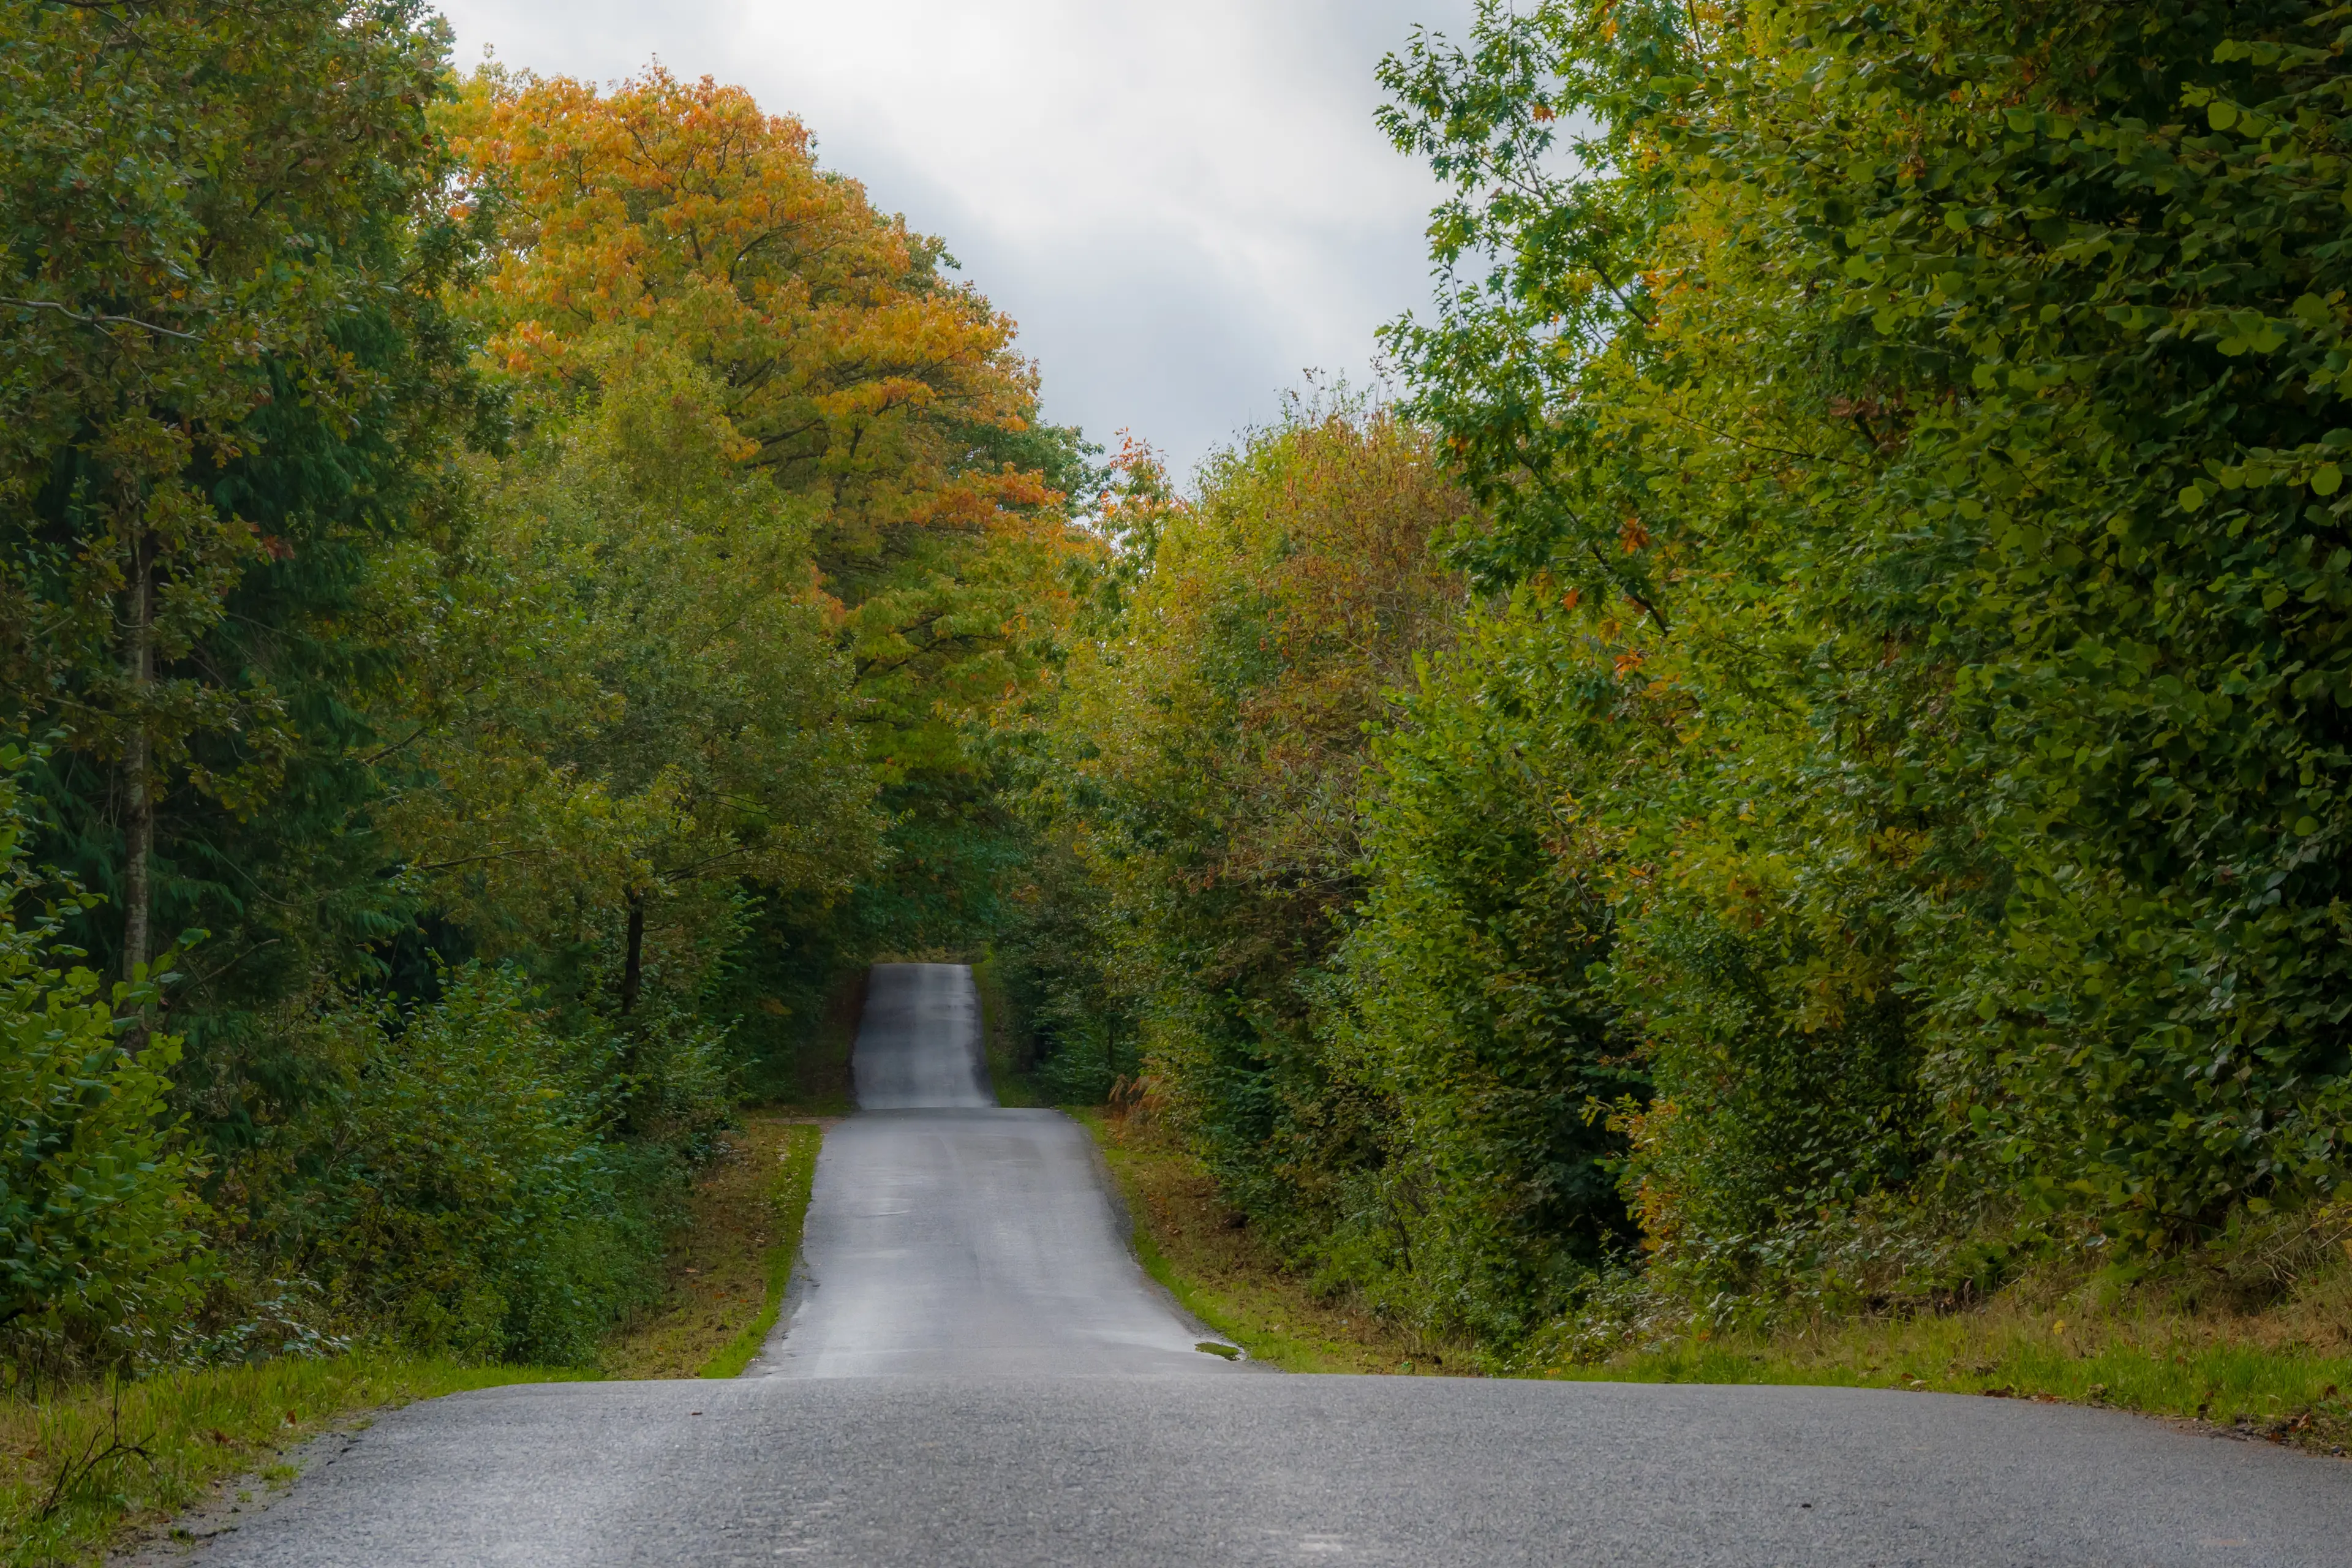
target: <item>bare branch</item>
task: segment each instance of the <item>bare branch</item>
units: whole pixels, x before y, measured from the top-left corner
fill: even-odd
[[[176,331],[129,316],[100,314],[80,315],[60,302],[0,297],[0,304],[27,309],[45,309],[54,310],[79,323],[101,327],[111,324],[130,325],[157,334],[184,341],[196,341],[198,334]]]

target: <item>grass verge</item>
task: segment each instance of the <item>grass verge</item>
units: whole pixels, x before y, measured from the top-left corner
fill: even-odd
[[[779,1172],[768,1203],[780,1238],[767,1248],[763,1261],[765,1288],[761,1310],[699,1371],[705,1378],[730,1378],[740,1375],[760,1350],[777,1321],[797,1256],[803,1226],[812,1193],[815,1163],[822,1138],[820,1127],[806,1124],[793,1129],[779,1159]]]
[[[13,1396],[0,1402],[0,1536],[9,1567],[96,1562],[129,1527],[164,1524],[216,1484],[258,1471],[266,1481],[291,1480],[285,1451],[352,1412],[504,1384],[578,1379],[591,1374],[567,1369],[472,1365],[368,1353],[314,1360],[279,1360],[245,1366],[167,1373],[128,1383],[76,1386],[36,1398]]]
[[[1139,1263],[1192,1314],[1258,1360],[1290,1372],[1456,1374],[1476,1371],[1462,1352],[1379,1321],[1344,1301],[1320,1298],[1302,1278],[1286,1270],[1234,1212],[1218,1201],[1207,1173],[1159,1128],[1138,1121],[1113,1119],[1097,1110],[1070,1109],[1099,1145],[1135,1222],[1133,1246]]]
[[[1527,1375],[1570,1380],[1836,1385],[1969,1394],[2090,1405],[2210,1424],[2218,1429],[2343,1456],[2352,1438],[2352,1283],[2326,1275],[2315,1289],[2264,1312],[2171,1310],[2147,1304],[2101,1307],[2049,1289],[2020,1288],[1969,1312],[1897,1319],[1823,1320],[1771,1334],[1657,1331],[1648,1346],[1587,1362],[1567,1359],[1516,1369]],[[1468,1373],[1484,1370],[1472,1352],[1420,1339],[1341,1299],[1321,1297],[1281,1263],[1216,1196],[1207,1172],[1160,1129],[1083,1110],[1074,1112],[1097,1139],[1135,1218],[1138,1258],[1189,1310],[1257,1358],[1292,1372]]]
[[[737,1376],[758,1350],[777,1317],[798,1247],[823,1128],[817,1123],[772,1111],[750,1111],[730,1138],[728,1152],[698,1181],[689,1197],[689,1224],[678,1234],[667,1260],[668,1288],[662,1300],[607,1342],[599,1361],[606,1375],[622,1379]]]
[[[1591,1364],[1565,1363],[1544,1369],[1542,1375],[1567,1379],[1724,1384],[1761,1383],[1870,1387],[1992,1395],[2105,1406],[2186,1420],[2342,1457],[2352,1444],[2352,1359],[2316,1352],[2307,1346],[2265,1344],[2265,1325],[2251,1315],[2179,1315],[2153,1311],[2064,1316],[2003,1297],[1970,1312],[1896,1320],[1859,1319],[1820,1322],[1772,1335],[1690,1336]]]
[[[14,1568],[100,1562],[110,1545],[142,1528],[159,1531],[221,1484],[257,1473],[265,1485],[291,1480],[289,1449],[359,1412],[498,1384],[595,1378],[597,1371],[526,1366],[484,1366],[373,1352],[313,1360],[282,1359],[238,1367],[169,1372],[122,1384],[69,1385],[39,1395],[0,1395],[0,1563]],[[823,1130],[810,1121],[755,1110],[690,1196],[691,1220],[669,1257],[671,1288],[662,1303],[606,1342],[601,1373],[620,1377],[737,1376],[775,1323],[796,1254]]]

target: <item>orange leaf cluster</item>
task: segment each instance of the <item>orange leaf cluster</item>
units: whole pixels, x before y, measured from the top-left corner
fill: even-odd
[[[604,93],[573,79],[485,70],[444,115],[445,129],[473,178],[467,200],[488,202],[501,222],[501,256],[486,292],[496,356],[516,373],[562,380],[593,376],[600,353],[650,341],[707,367],[725,391],[725,413],[745,441],[746,461],[767,469],[786,490],[824,500],[839,552],[867,555],[893,528],[944,525],[975,530],[1003,511],[1035,509],[1056,500],[1034,474],[967,469],[971,429],[1023,430],[1035,405],[1034,370],[1013,351],[1013,325],[974,290],[944,279],[942,247],[872,207],[859,184],[821,169],[799,121],[764,113],[741,88],[679,80],[657,66]]]

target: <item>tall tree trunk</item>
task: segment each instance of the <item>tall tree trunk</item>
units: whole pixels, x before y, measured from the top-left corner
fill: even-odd
[[[633,889],[628,895],[625,958],[620,990],[620,1012],[625,1016],[632,1013],[636,1004],[641,987],[645,917],[644,898],[640,891]]]
[[[134,538],[126,605],[124,674],[130,688],[131,715],[122,747],[121,783],[124,805],[125,857],[122,881],[123,911],[122,974],[127,981],[152,959],[151,915],[152,900],[151,868],[155,826],[152,784],[152,750],[146,715],[153,676],[153,603],[148,547],[143,532]]]

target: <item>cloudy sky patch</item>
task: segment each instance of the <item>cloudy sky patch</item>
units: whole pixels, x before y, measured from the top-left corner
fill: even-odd
[[[742,83],[771,110],[798,114],[816,134],[824,162],[864,182],[878,205],[943,237],[971,279],[1021,323],[1023,348],[1042,365],[1047,416],[1081,425],[1098,442],[1127,427],[1167,451],[1182,470],[1239,427],[1269,417],[1307,369],[1367,380],[1378,326],[1428,298],[1423,226],[1436,191],[1423,167],[1391,150],[1374,126],[1376,63],[1419,23],[1460,37],[1472,0],[694,0],[661,8],[594,0],[456,0],[445,5],[465,64],[490,46],[507,64],[607,82],[657,57],[675,72]]]

